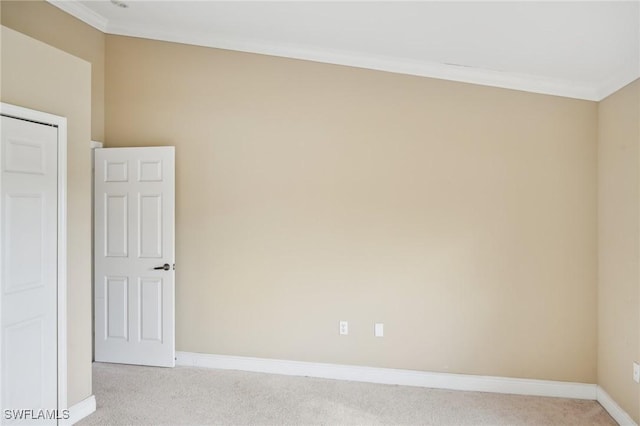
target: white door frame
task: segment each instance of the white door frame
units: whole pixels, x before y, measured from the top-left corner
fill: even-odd
[[[68,409],[67,402],[67,317],[66,313],[67,305],[67,278],[66,274],[67,262],[67,229],[66,210],[67,206],[66,199],[67,163],[67,118],[6,103],[0,103],[0,115],[31,121],[42,124],[55,126],[58,130],[58,176],[57,199],[58,212],[57,235],[57,394],[59,415],[62,416],[62,410]],[[0,334],[0,364],[2,359],[2,340]],[[0,245],[0,267],[2,267],[2,254]],[[0,196],[0,212],[2,207],[2,200]],[[2,155],[0,149],[0,161],[2,161]],[[2,396],[0,387],[0,401]]]

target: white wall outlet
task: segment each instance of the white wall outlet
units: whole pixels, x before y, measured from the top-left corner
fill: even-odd
[[[348,321],[340,321],[339,324],[339,331],[340,335],[348,335]]]
[[[640,383],[640,363],[636,362],[633,362],[633,379],[636,383]]]
[[[374,336],[377,337],[383,337],[384,335],[384,324],[382,323],[375,323],[374,328]]]

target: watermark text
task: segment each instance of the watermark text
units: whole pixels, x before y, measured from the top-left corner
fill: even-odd
[[[5,409],[3,412],[3,416],[5,420],[68,420],[70,416],[68,408],[64,410],[50,409]]]

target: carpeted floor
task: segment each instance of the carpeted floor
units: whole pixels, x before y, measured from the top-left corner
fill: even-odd
[[[387,424],[460,425],[615,425],[616,423],[597,402],[593,401],[429,389],[244,372],[181,367],[171,369],[95,363],[93,367],[93,387],[97,402],[97,411],[78,425],[153,424],[208,424],[231,425],[264,424],[269,425],[290,424],[334,424],[367,425]]]

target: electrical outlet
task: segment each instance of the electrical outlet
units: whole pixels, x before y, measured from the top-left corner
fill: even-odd
[[[340,321],[339,324],[339,331],[340,335],[348,335],[348,321]]]
[[[384,324],[382,323],[375,323],[374,328],[374,336],[377,337],[383,337],[384,335]]]
[[[634,362],[633,365],[633,379],[636,383],[640,383],[640,363],[636,362]]]

